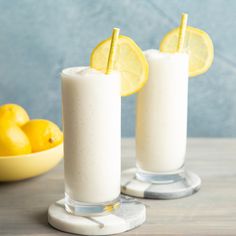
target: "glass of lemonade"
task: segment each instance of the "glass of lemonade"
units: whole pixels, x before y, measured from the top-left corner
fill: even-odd
[[[147,61],[149,66],[149,73],[148,80],[144,87],[140,90],[137,97],[136,112],[136,163],[137,169],[129,169],[124,171],[122,177],[122,192],[134,196],[147,198],[166,199],[173,199],[191,195],[199,190],[201,185],[201,179],[194,173],[185,169],[185,162],[187,131],[188,90],[188,77],[196,76],[204,73],[211,67],[214,56],[214,50],[212,41],[208,34],[202,30],[187,25],[188,13],[182,13],[181,19],[179,27],[173,29],[164,36],[160,44],[160,51],[155,49],[151,49],[144,52]]]
[[[61,75],[62,79],[63,128],[64,130],[64,164],[65,186],[65,207],[68,212],[78,215],[97,215],[107,213],[112,209],[119,205],[120,185],[120,165],[121,161],[120,152],[121,108],[120,83],[119,73],[104,74],[104,73],[88,67],[76,67],[63,70]]]
[[[152,49],[146,51],[145,55],[149,65],[149,81],[139,93],[137,99],[136,137],[136,162],[138,171],[136,175],[138,179],[154,183],[167,183],[175,180],[181,178],[181,174],[184,166],[186,147],[187,127],[187,111],[188,89],[188,55],[185,53],[162,53],[157,50]]]

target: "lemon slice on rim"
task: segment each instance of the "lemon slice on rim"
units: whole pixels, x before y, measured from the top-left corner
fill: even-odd
[[[199,29],[189,26],[187,26],[186,30],[184,47],[183,51],[189,53],[189,76],[196,76],[205,73],[211,66],[213,62],[214,54],[214,50],[212,41],[209,35],[205,32]],[[178,38],[179,32],[179,26],[166,34],[160,44],[160,51],[173,53],[177,51]]]
[[[121,96],[127,96],[139,91],[143,87],[146,82],[148,78],[148,64],[144,55],[142,51],[133,40],[126,36],[120,35],[119,38],[117,47],[116,52],[114,67],[114,71],[119,71],[121,76]],[[95,69],[102,71],[105,73],[107,65],[109,53],[111,42],[111,36],[97,45],[93,51],[91,55],[90,62],[90,66]]]

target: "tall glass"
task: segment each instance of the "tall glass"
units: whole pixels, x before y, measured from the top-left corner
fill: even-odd
[[[186,148],[187,126],[188,75],[188,55],[184,53],[161,53],[157,50],[149,50],[144,52],[149,64],[149,79],[146,85],[139,93],[137,99],[136,141],[136,162],[138,171],[136,175],[138,179],[154,183],[166,183],[178,180],[182,175],[184,165]]]
[[[90,68],[80,67],[66,69],[62,71],[62,92],[63,114],[64,142],[64,163],[65,185],[65,207],[68,212],[79,215],[97,215],[107,213],[119,205],[120,185],[120,168],[121,163],[120,150],[121,109],[120,86],[120,81],[119,74],[113,73],[108,75]]]

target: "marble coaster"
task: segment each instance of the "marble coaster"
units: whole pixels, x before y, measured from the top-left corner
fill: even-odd
[[[55,228],[65,232],[84,235],[107,235],[121,233],[132,229],[143,224],[146,218],[146,210],[145,206],[141,203],[133,199],[123,196],[125,197],[121,197],[121,203],[119,208],[115,211],[108,215],[103,216],[91,217],[86,217],[76,216],[68,213],[64,208],[64,199],[60,200],[50,206],[48,210],[48,222]]]
[[[155,184],[148,182],[141,181],[136,178],[136,173],[137,169],[134,168],[126,170],[122,173],[121,182],[121,189],[122,193],[128,195],[142,198],[159,199],[175,199],[185,197],[193,194],[199,190],[201,185],[201,179],[194,173],[189,171],[185,171],[182,179],[171,183],[159,184]]]

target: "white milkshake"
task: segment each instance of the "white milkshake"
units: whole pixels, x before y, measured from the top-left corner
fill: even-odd
[[[186,148],[187,126],[187,105],[188,83],[188,55],[184,53],[162,53],[157,50],[146,50],[145,55],[149,64],[149,79],[146,85],[139,93],[137,98],[136,133],[136,150],[137,166],[144,171],[153,172],[170,172],[181,168],[184,164]]]
[[[118,198],[120,191],[120,168],[121,163],[120,152],[121,108],[120,85],[120,78],[118,73],[114,73],[107,75],[94,69],[85,67],[76,67],[63,70],[62,75],[62,90],[64,137],[64,158],[65,162],[64,166],[66,195],[72,200],[78,202],[96,204],[113,201]]]

